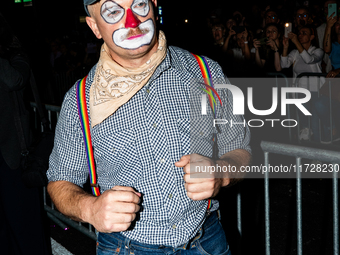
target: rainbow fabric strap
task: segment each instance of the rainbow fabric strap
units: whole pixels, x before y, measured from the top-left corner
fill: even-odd
[[[81,125],[85,147],[87,158],[89,171],[90,183],[93,195],[98,196],[100,195],[100,191],[97,182],[95,164],[93,151],[91,137],[89,121],[87,109],[87,106],[85,92],[86,76],[78,82],[77,87],[77,97],[78,113]]]
[[[222,105],[222,102],[218,94],[214,88],[212,77],[209,66],[205,58],[198,55],[192,54],[195,58],[199,65],[204,81],[205,89],[200,88],[207,93],[209,97],[209,102],[214,115],[216,118],[216,97],[218,98],[221,105]]]
[[[216,101],[215,96],[219,99],[221,106],[222,102],[218,94],[214,88],[212,77],[209,66],[205,58],[201,56],[193,54],[192,54],[195,58],[199,65],[204,81],[205,89],[201,89],[204,91],[208,94],[211,108],[214,115],[216,118]],[[212,204],[212,200],[210,199],[208,200],[207,211],[211,210]],[[216,133],[213,137],[213,142],[217,141],[216,140]]]

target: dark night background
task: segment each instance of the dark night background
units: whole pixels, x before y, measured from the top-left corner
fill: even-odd
[[[86,16],[82,0],[73,1],[67,0],[54,1],[38,0],[32,0],[32,6],[24,6],[24,3],[14,3],[14,0],[2,0],[0,10],[7,19],[27,50],[31,51],[38,46],[45,37],[49,37],[66,36],[77,39],[95,39],[86,23],[80,23],[80,16]],[[249,13],[251,10],[251,1],[244,1],[240,2],[234,1],[221,1],[217,0],[203,1],[183,1],[179,2],[162,0],[158,2],[158,6],[162,6],[163,10],[163,18],[164,24],[159,27],[166,32],[167,38],[169,45],[173,45],[180,46],[186,49],[194,51],[199,54],[202,46],[207,39],[205,32],[207,24],[206,19],[215,13],[215,10],[221,14],[230,16],[234,10],[239,10],[244,13]],[[260,1],[257,5],[264,6],[271,1]],[[187,19],[188,23],[183,22]]]
[[[43,0],[33,0],[32,6],[26,6],[22,3],[14,3],[14,0],[1,0],[0,12],[5,16],[28,53],[35,73],[40,75],[36,78],[43,88],[44,84],[44,74],[47,70],[43,63],[48,58],[43,54],[49,53],[47,40],[52,40],[59,37],[68,42],[88,42],[97,40],[85,22],[80,19],[86,15],[82,0],[61,0],[57,1]],[[224,15],[231,15],[233,11],[238,10],[246,14],[251,12],[252,1],[223,1],[219,0],[199,1],[188,0],[178,1],[160,0],[157,4],[163,8],[163,24],[159,27],[166,33],[168,45],[176,45],[198,54],[203,54],[205,46],[210,39],[208,31],[207,18],[217,13]],[[331,254],[332,239],[331,220],[331,180],[314,180],[303,180],[303,231],[304,237],[303,242],[305,254]],[[296,236],[295,179],[287,179],[285,180],[271,180],[270,188],[271,196],[271,238],[272,254],[276,255],[285,254],[296,254]],[[263,180],[247,180],[242,181],[242,198],[243,234],[242,246],[243,254],[264,254],[264,223]],[[222,223],[227,232],[233,251],[237,250],[239,238],[237,234],[235,200],[238,186],[222,190],[219,194],[223,216]],[[95,254],[95,243],[84,237],[79,237],[77,231],[67,233],[56,227],[51,229],[52,236],[74,254]],[[262,7],[271,1],[262,1],[257,4]],[[262,151],[254,151],[254,155],[263,155]],[[184,23],[186,18],[189,23]],[[276,5],[281,1],[275,1]],[[291,1],[294,5],[296,1]]]

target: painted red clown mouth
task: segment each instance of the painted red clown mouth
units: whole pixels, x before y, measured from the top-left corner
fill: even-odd
[[[131,36],[125,39],[130,40],[131,40],[144,36],[144,34],[141,34],[137,35]]]
[[[149,31],[149,29],[143,28],[145,29],[140,29],[138,26],[137,30],[134,31],[130,29],[129,30],[124,39],[122,40],[131,40],[142,37],[148,33]]]

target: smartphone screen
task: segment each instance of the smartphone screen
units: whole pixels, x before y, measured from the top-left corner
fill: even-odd
[[[330,3],[332,4],[328,4],[328,17],[329,17],[334,13],[336,13],[332,16],[335,17],[337,16],[337,4],[335,3]]]
[[[292,23],[285,23],[285,37],[289,38],[288,37],[288,35],[291,31],[292,33]]]
[[[262,38],[258,40],[260,43],[260,45],[263,45],[267,43],[268,39],[268,37],[264,37],[266,38]]]

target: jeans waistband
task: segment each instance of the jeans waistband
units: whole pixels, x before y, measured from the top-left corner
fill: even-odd
[[[206,229],[218,219],[219,220],[221,220],[220,212],[218,209],[217,211],[209,212],[208,211],[207,217],[204,223],[197,233],[195,237],[190,240],[186,243],[178,247],[175,248],[179,249],[186,249],[193,243],[197,240],[201,238],[204,234],[204,229]]]
[[[154,245],[143,243],[138,242],[130,239],[126,237],[119,233],[111,233],[110,235],[119,240],[127,246],[132,245],[134,245],[150,249],[162,249],[181,250],[185,250],[194,242],[202,237],[204,233],[204,229],[206,229],[207,228],[217,220],[220,220],[220,214],[219,210],[209,213],[204,223],[197,233],[195,237],[190,240],[186,243],[177,247],[173,247],[161,245]],[[102,234],[106,235],[104,233],[100,233],[98,234]]]

